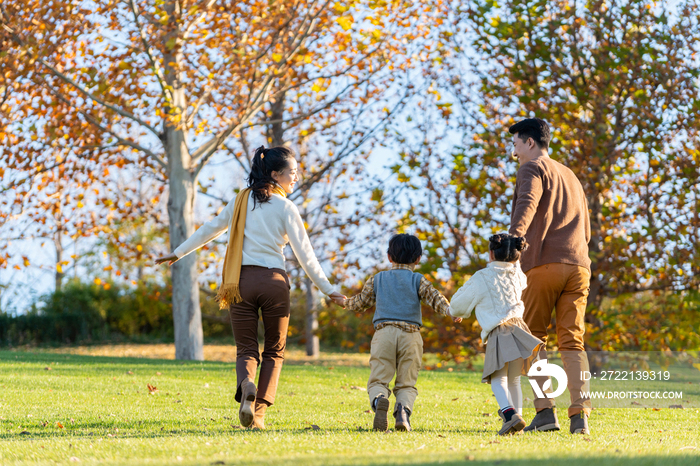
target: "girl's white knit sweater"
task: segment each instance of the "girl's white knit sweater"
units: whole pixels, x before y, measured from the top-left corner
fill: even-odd
[[[289,243],[302,268],[312,281],[324,294],[329,295],[335,291],[321,267],[314,253],[298,209],[293,202],[277,194],[272,194],[269,203],[259,204],[255,207],[251,192],[249,199],[244,233],[242,265],[252,265],[270,268],[284,269],[285,260],[283,252],[285,245]],[[230,227],[234,209],[234,198],[218,216],[203,225],[173,252],[177,257],[181,258],[220,236]]]
[[[524,305],[521,298],[522,292],[527,287],[527,279],[520,266],[519,262],[514,263],[494,261],[488,264],[487,268],[477,271],[453,296],[450,304],[453,316],[467,318],[475,310],[478,323],[482,327],[481,338],[484,343],[488,334],[500,324],[514,317],[522,317],[524,313]]]

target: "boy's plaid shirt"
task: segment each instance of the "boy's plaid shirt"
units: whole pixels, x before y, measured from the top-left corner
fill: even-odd
[[[424,277],[422,277],[419,288],[419,295],[422,301],[438,313],[446,316],[450,316],[450,306],[448,300]],[[374,290],[374,275],[368,279],[360,293],[346,301],[345,308],[354,312],[363,312],[367,309],[375,305],[376,301]],[[416,332],[420,331],[420,326],[410,323],[402,321],[387,321],[376,324],[375,331],[387,326],[395,326],[406,332]],[[394,264],[392,269],[404,269],[413,271],[416,266],[405,264]]]

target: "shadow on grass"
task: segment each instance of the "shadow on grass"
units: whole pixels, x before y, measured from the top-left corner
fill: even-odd
[[[560,466],[564,464],[568,466],[587,466],[594,465],[617,466],[697,466],[699,460],[698,456],[684,455],[662,456],[644,456],[624,457],[608,455],[585,456],[577,457],[571,456],[543,457],[533,454],[533,458],[523,459],[510,459],[506,457],[498,459],[479,459],[479,453],[463,452],[463,458],[458,460],[413,461],[408,461],[400,455],[397,462],[383,461],[375,457],[353,458],[352,462],[333,461],[331,456],[326,464],[336,466],[348,466],[356,464],[372,465],[387,464],[398,464],[428,466],[436,465],[447,466],[467,465],[474,466],[494,465],[507,466]],[[294,464],[303,464],[303,461],[295,461]],[[314,460],[318,462],[317,456]]]

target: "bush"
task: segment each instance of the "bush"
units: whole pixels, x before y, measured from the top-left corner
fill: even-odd
[[[144,335],[162,339],[173,339],[173,329],[170,293],[165,290],[170,288],[150,283],[141,284],[134,289],[110,283],[85,283],[78,281],[70,281],[62,289],[44,296],[34,304],[27,314],[18,316],[0,315],[0,344],[7,346],[30,344],[65,344],[127,338]]]
[[[588,310],[596,323],[587,325],[586,343],[594,350],[617,351],[695,351],[700,349],[700,335],[697,330],[700,326],[700,294],[697,290],[670,292],[651,291],[633,294],[626,294],[613,298],[605,299],[599,309]]]

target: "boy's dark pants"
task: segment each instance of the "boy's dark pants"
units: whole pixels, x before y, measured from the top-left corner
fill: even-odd
[[[273,405],[283,363],[290,312],[290,288],[287,273],[282,269],[253,266],[241,266],[240,291],[243,302],[229,306],[230,318],[237,347],[236,371],[238,388],[236,398],[240,402],[240,385],[247,377],[254,381],[258,365],[261,366],[257,389],[257,399],[262,400],[269,405]],[[258,330],[259,310],[262,317],[264,328],[264,346],[261,365],[258,338]]]
[[[559,349],[565,371],[567,375],[571,402],[568,412],[569,417],[584,411],[586,415],[590,415],[592,405],[590,398],[581,396],[581,392],[589,390],[589,382],[582,380],[581,371],[589,371],[589,363],[584,347],[585,324],[584,320],[590,284],[590,271],[586,268],[574,265],[558,263],[552,263],[536,267],[527,271],[527,287],[523,292],[523,299],[525,310],[523,319],[528,326],[532,334],[546,343],[548,327],[551,321],[552,311],[555,310],[556,328]],[[555,406],[554,400],[549,398],[539,398],[535,397],[534,404],[537,412]],[[533,377],[541,388],[548,377]],[[547,358],[544,344],[540,352],[540,359]]]

